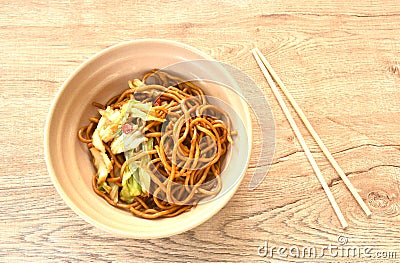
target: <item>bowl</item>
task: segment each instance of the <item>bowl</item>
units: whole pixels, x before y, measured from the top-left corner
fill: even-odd
[[[234,82],[228,71],[221,67],[202,66],[201,61],[215,61],[203,52],[184,44],[168,40],[146,39],[126,42],[109,47],[90,58],[77,68],[62,85],[52,105],[47,118],[45,130],[45,157],[49,173],[56,189],[68,206],[86,221],[99,228],[115,235],[140,239],[158,238],[171,236],[191,229],[208,220],[224,207],[236,191],[245,174],[249,161],[251,149],[251,121],[247,104],[235,93],[235,88],[229,89],[217,82],[209,82],[206,86],[205,91],[207,95],[218,98],[235,111],[228,114],[236,114],[232,121],[232,127],[238,131],[233,144],[227,154],[223,170],[221,174],[223,188],[217,196],[208,201],[198,205],[187,212],[175,217],[152,220],[139,218],[126,211],[111,206],[100,197],[92,190],[91,181],[92,176],[95,171],[91,162],[91,158],[86,146],[77,139],[77,130],[88,122],[88,117],[96,115],[96,109],[90,104],[94,101],[104,102],[113,95],[117,94],[127,87],[128,80],[135,78],[141,78],[144,73],[154,68],[163,68],[185,62],[198,61],[193,68],[189,67],[179,67],[194,76],[197,71],[211,79],[215,77]]]

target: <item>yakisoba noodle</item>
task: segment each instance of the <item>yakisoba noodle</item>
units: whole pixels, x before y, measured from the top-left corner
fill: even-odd
[[[165,72],[154,70],[145,75],[142,80],[129,81],[129,88],[108,100],[105,104],[93,103],[103,115],[89,118],[89,124],[78,131],[78,137],[81,142],[86,143],[93,156],[93,162],[98,172],[92,176],[92,184],[94,191],[113,206],[131,211],[134,215],[149,219],[175,216],[189,210],[204,198],[218,194],[222,187],[220,175],[222,163],[229,144],[232,143],[229,116],[218,107],[208,104],[204,91],[192,82],[188,82]],[[136,146],[138,140],[140,145],[126,153],[118,149],[118,136],[127,138],[136,132],[143,136],[133,137],[132,144]],[[116,114],[132,106],[136,107],[129,110],[142,117],[129,117],[121,122],[120,118],[127,118]],[[142,109],[150,106],[151,120],[142,116]],[[116,124],[105,128],[101,125],[117,118]],[[103,131],[103,140],[99,143],[98,139]]]

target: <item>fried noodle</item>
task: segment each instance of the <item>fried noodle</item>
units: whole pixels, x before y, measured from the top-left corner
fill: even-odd
[[[98,172],[92,176],[92,186],[94,191],[111,205],[129,211],[136,216],[148,219],[176,216],[189,210],[204,198],[214,196],[220,192],[222,187],[222,182],[220,177],[222,164],[229,146],[232,142],[230,126],[230,120],[226,113],[217,107],[208,103],[203,90],[192,82],[185,81],[171,74],[157,70],[153,70],[144,75],[141,81],[147,85],[136,86],[131,80],[128,88],[110,99],[104,104],[93,101],[92,105],[102,110],[108,107],[112,109],[119,109],[128,101],[133,99],[145,103],[151,103],[158,117],[166,120],[165,122],[155,121],[146,121],[143,130],[144,136],[148,139],[152,138],[154,147],[150,150],[136,152],[134,157],[127,159],[123,153],[115,154],[111,151],[112,140],[103,144],[112,166],[105,182],[112,190],[106,191],[100,186]],[[121,191],[124,171],[131,164],[144,156],[149,156],[151,161],[147,164],[151,181],[149,191],[136,196],[130,204],[118,198]],[[93,142],[93,134],[99,122],[101,115],[89,117],[89,124],[79,129],[78,137],[81,142],[87,144],[89,150],[94,147]]]

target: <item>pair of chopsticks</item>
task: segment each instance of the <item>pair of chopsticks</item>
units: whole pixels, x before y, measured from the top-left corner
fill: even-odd
[[[324,178],[303,137],[290,112],[278,90],[278,89],[274,81],[275,80],[297,113],[308,130],[323,152],[331,164],[337,172],[355,199],[368,217],[372,214],[370,210],[358,193],[325,145],[324,144],[299,106],[289,92],[282,81],[267,60],[262,54],[258,48],[254,48],[252,52],[256,61],[263,73],[265,78],[270,86],[288,121],[300,143],[305,153],[307,158],[311,165],[333,208],[343,228],[346,229],[348,224],[341,211],[331,191]]]

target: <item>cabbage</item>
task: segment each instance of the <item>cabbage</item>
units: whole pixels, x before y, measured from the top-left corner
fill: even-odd
[[[110,190],[109,194],[112,200],[116,203],[118,202],[118,193],[119,187],[118,185],[114,183],[110,183],[111,190]]]
[[[148,165],[151,161],[150,156],[148,155],[143,156],[140,161],[139,178],[139,182],[141,186],[144,193],[149,193],[150,187],[151,178],[149,173],[150,173],[148,166]],[[149,151],[153,149],[153,138],[150,138],[146,144],[143,144],[143,151]]]
[[[147,140],[147,138],[143,135],[141,131],[137,130],[133,132],[126,134],[122,132],[122,130],[117,133],[116,137],[111,144],[111,150],[113,154],[116,154],[129,151],[130,150],[137,148],[141,143]]]
[[[135,89],[134,90],[141,87],[146,86],[146,84],[142,82],[142,81],[138,79],[134,79],[133,81],[130,81],[130,85],[129,85],[131,89]]]
[[[125,152],[138,147],[142,142],[147,141],[140,130],[143,128],[133,124],[133,131],[127,134],[123,133],[121,128],[123,124],[125,124],[129,118],[139,118],[145,121],[158,121],[163,123],[164,119],[158,117],[151,103],[143,103],[134,99],[131,99],[122,106],[121,109],[112,109],[109,105],[106,110],[99,111],[102,116],[93,134],[93,146],[101,152],[106,152],[102,142],[108,142],[112,140],[111,149],[114,154]]]
[[[137,87],[146,86],[146,83],[145,85],[143,81],[142,83],[142,81],[138,79],[134,79],[134,85]]]
[[[165,119],[157,118],[159,117],[155,116],[155,112],[154,110],[147,112],[145,112],[137,108],[132,108],[129,110],[129,114],[134,117],[138,117],[145,121],[154,121],[163,122],[164,120]]]
[[[109,105],[106,110],[101,110],[99,111],[102,116],[100,119],[98,124],[96,130],[98,130],[100,138],[105,142],[108,142],[113,139],[116,132],[124,115],[121,110],[117,109],[113,110]]]
[[[158,118],[156,113],[150,102],[144,103],[131,98],[124,106],[126,105],[127,109],[126,108],[126,113],[133,117],[137,117],[140,118],[145,121],[150,121],[152,120],[162,122],[164,121],[164,119]]]
[[[92,142],[94,147],[101,152],[105,152],[105,148],[103,144],[102,140],[99,134],[99,129],[96,129],[93,134],[92,137]]]
[[[114,135],[114,139],[111,145],[111,151],[116,154],[129,151],[133,149],[136,149],[139,145],[147,140],[142,132],[142,129],[146,123],[142,122],[141,128],[136,124],[130,123],[132,126],[132,131],[126,135],[122,130],[122,125],[126,123],[126,121],[129,117],[134,118],[139,118],[145,121],[156,121],[163,122],[165,119],[158,118],[155,111],[152,107],[151,103],[143,103],[133,99],[130,100],[122,106],[121,112],[125,112],[124,117],[120,119],[122,120],[119,126],[117,131]]]
[[[153,147],[153,139],[147,139],[142,132],[146,121],[153,121],[164,122],[166,119],[158,118],[155,110],[150,102],[145,103],[131,99],[122,105],[120,109],[113,109],[109,106],[104,110],[99,110],[101,117],[93,134],[92,141],[94,147],[90,149],[94,159],[94,164],[97,169],[97,184],[99,188],[108,193],[116,203],[118,199],[117,189],[115,185],[109,185],[105,182],[108,175],[113,167],[109,158],[106,153],[104,143],[112,141],[110,146],[112,154],[118,154],[124,152],[127,160],[133,157],[137,149],[142,144],[142,151],[150,151]],[[122,188],[120,195],[120,199],[131,204],[135,198],[132,197],[149,192],[150,184],[150,177],[147,165],[150,161],[149,156],[145,156],[140,159],[130,164],[123,173]],[[133,84],[134,88],[146,85],[138,80],[134,80]],[[122,128],[126,123],[131,126],[128,131]]]
[[[108,175],[112,168],[112,164],[109,158],[105,152],[101,152],[95,148],[93,147],[89,149],[94,159],[94,164],[97,170],[97,177],[98,175],[97,184],[99,185],[105,181]]]
[[[107,182],[102,182],[101,184],[97,186],[98,190],[99,190],[105,193],[110,193],[110,192],[112,189],[113,188],[106,183]]]
[[[132,203],[134,200],[134,196],[143,195],[147,195],[149,192],[151,179],[147,165],[150,161],[150,157],[147,155],[134,162],[131,162],[125,169],[122,180],[122,189],[120,195],[120,199],[128,203]],[[153,138],[150,138],[146,144],[142,144],[143,151],[150,151],[153,147]],[[133,150],[131,150],[125,153],[126,160],[128,160],[134,157],[135,153]]]
[[[126,202],[127,203],[133,203],[135,199],[134,200],[134,196],[137,196],[141,194],[141,188],[138,182],[137,183],[138,170],[137,170],[133,173],[130,172],[127,168],[124,172],[123,176],[122,187],[120,194],[120,199]]]

